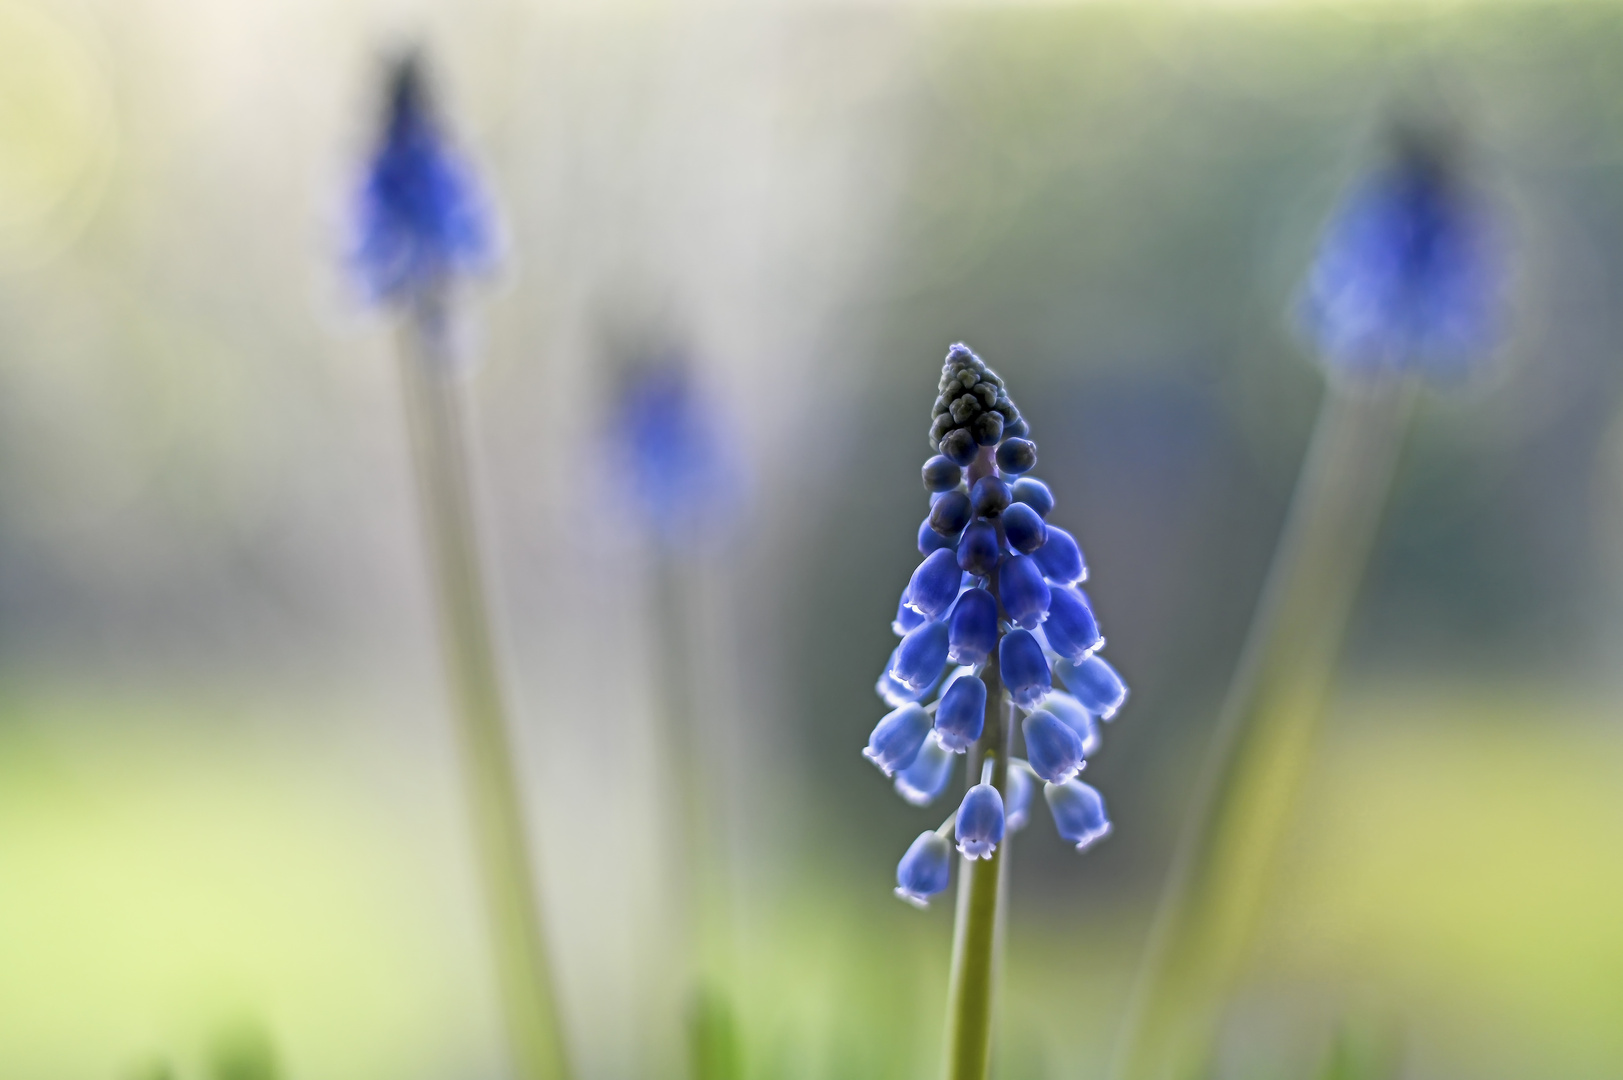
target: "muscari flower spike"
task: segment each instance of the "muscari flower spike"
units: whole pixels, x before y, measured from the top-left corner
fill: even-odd
[[[1464,176],[1457,151],[1443,131],[1406,124],[1393,132],[1391,160],[1357,185],[1331,219],[1306,283],[1300,315],[1301,325],[1328,367],[1340,374],[1363,378],[1413,372],[1444,381],[1467,374],[1491,351],[1502,333],[1500,314],[1505,274],[1492,213]]]
[[[713,535],[733,510],[738,486],[733,457],[719,409],[693,366],[683,354],[673,351],[632,369],[626,376],[610,421],[610,437],[621,463],[620,472],[629,479],[628,492],[649,536],[669,549]]]
[[[422,61],[415,54],[398,61],[391,71],[382,133],[355,198],[351,266],[362,289],[375,302],[406,302],[444,287],[457,276],[484,271],[493,263],[496,245],[493,213],[471,170],[453,146],[436,115]]]
[[[1105,645],[1089,600],[1076,586],[1087,578],[1087,566],[1074,536],[1049,520],[1056,503],[1051,488],[1030,474],[1037,463],[1037,446],[1000,380],[967,346],[953,345],[943,369],[928,439],[934,453],[921,470],[929,505],[916,542],[922,561],[902,594],[891,628],[901,638],[875,688],[891,710],[876,727],[864,753],[889,777],[904,800],[921,807],[935,801],[950,782],[960,755],[982,738],[988,711],[1005,707],[989,701],[984,666],[996,656],[1002,689],[1026,715],[1020,725],[1029,759],[1010,758],[1002,792],[990,783],[992,762],[982,755],[982,771],[951,818],[915,840],[897,868],[897,896],[921,907],[948,886],[954,846],[964,858],[989,858],[1006,835],[1025,826],[1036,783],[1041,780],[1060,835],[1082,849],[1109,831],[1101,797],[1074,777],[1101,745],[1098,722],[1114,715],[1126,699],[1126,685],[1097,652]]]

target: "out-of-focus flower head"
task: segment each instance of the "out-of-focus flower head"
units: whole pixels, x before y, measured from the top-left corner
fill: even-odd
[[[365,293],[376,302],[402,302],[442,287],[454,277],[487,269],[495,259],[494,217],[470,167],[453,147],[435,112],[422,59],[411,53],[396,62],[390,72],[382,132],[355,199],[351,267]]]
[[[1021,725],[1030,761],[1010,757],[1002,792],[990,784],[991,761],[984,761],[981,782],[970,788],[955,816],[914,842],[898,869],[898,895],[918,905],[948,886],[947,838],[952,835],[965,858],[990,857],[1004,836],[1025,826],[1036,778],[1066,789],[1047,801],[1062,810],[1061,835],[1082,846],[1106,832],[1102,800],[1076,801],[1074,777],[1099,742],[1096,720],[1110,717],[1126,697],[1126,687],[1096,653],[1104,643],[1087,597],[1074,586],[1088,575],[1080,549],[1069,532],[1047,522],[1055,503],[1049,487],[1028,475],[1038,458],[1026,424],[997,375],[961,343],[949,349],[934,405],[929,440],[936,453],[922,468],[931,507],[917,535],[921,561],[903,592],[892,627],[901,638],[875,688],[892,710],[876,726],[863,753],[888,776],[895,775],[897,791],[913,805],[929,805],[946,786],[958,756],[982,737],[986,718],[1007,705],[989,698],[985,667],[996,659],[998,692],[1028,714]],[[1054,671],[1080,673],[1071,694],[1057,694],[1058,715],[1039,707],[1054,695]],[[943,678],[949,664],[962,665]]]
[[[1494,216],[1484,197],[1471,186],[1454,139],[1442,126],[1405,122],[1394,127],[1388,162],[1357,183],[1330,221],[1306,283],[1300,314],[1302,328],[1332,371],[1356,378],[1416,372],[1441,381],[1468,374],[1488,356],[1502,335],[1505,268]]]
[[[738,495],[739,478],[728,437],[712,395],[685,355],[669,350],[656,360],[638,365],[628,373],[611,417],[611,437],[632,502],[649,535],[663,545],[680,545],[712,537],[730,517]]]

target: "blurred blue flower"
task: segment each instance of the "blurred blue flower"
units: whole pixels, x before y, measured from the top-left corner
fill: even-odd
[[[1501,334],[1501,303],[1505,276],[1491,213],[1461,174],[1456,153],[1439,132],[1412,128],[1398,131],[1390,162],[1358,184],[1330,221],[1307,281],[1300,322],[1329,367],[1346,375],[1365,376],[1415,371],[1443,380],[1467,373],[1493,348]]]
[[[931,731],[932,721],[926,710],[914,702],[900,706],[884,716],[873,730],[863,754],[888,776],[911,765],[918,755]]]
[[[931,508],[917,535],[917,548],[924,557],[911,576],[891,628],[902,637],[875,689],[894,710],[876,728],[864,753],[890,775],[903,798],[919,806],[932,802],[949,783],[957,754],[981,745],[982,781],[969,789],[955,817],[916,841],[898,868],[898,895],[916,902],[945,888],[949,861],[942,854],[949,831],[966,857],[989,857],[1005,834],[1026,824],[1035,777],[1068,784],[1100,742],[1095,718],[1114,712],[1126,695],[1118,676],[1093,653],[1103,645],[1091,608],[1075,584],[1087,576],[1082,554],[1071,534],[1046,520],[1055,507],[1051,488],[1026,474],[1037,462],[1037,447],[999,379],[966,346],[954,345],[943,368],[929,437],[934,452],[921,471]],[[1010,753],[1000,729],[995,742],[986,745],[989,679],[982,671],[995,659],[1000,693],[1027,715],[1019,726],[1029,760],[1009,759],[1002,794],[989,783],[996,755]],[[1076,686],[1055,695],[1047,642]],[[1087,816],[1068,788],[1052,799],[1078,822]],[[1078,844],[1081,827],[1068,818],[1061,833]],[[933,727],[921,702],[935,694]],[[1103,803],[1084,825],[1097,831]],[[943,681],[948,662],[961,665]],[[1053,710],[1038,709],[1052,695]]]
[[[1071,779],[1062,784],[1049,783],[1045,785],[1044,793],[1061,837],[1076,845],[1078,851],[1084,850],[1109,833],[1111,826],[1106,813],[1102,797],[1096,789],[1075,779]]]
[[[950,780],[954,763],[954,753],[944,747],[938,737],[927,738],[911,765],[895,775],[894,787],[904,800],[915,806],[929,805],[937,798]]]
[[[714,536],[731,517],[739,481],[727,433],[712,396],[686,356],[673,350],[654,361],[637,366],[628,375],[612,412],[610,433],[635,506],[649,534],[659,542],[674,547]]]
[[[934,831],[920,833],[898,864],[896,895],[921,908],[926,907],[930,897],[945,890],[949,882],[952,846],[945,837]]]
[[[409,55],[392,68],[383,133],[362,181],[354,206],[352,269],[367,295],[376,301],[407,301],[444,285],[455,276],[487,269],[495,257],[493,214],[469,166],[453,148],[434,113],[421,60]]]

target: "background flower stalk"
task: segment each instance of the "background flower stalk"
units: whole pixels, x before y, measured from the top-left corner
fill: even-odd
[[[400,367],[422,518],[438,601],[440,631],[478,858],[490,920],[492,952],[515,1073],[523,1080],[561,1080],[570,1076],[531,861],[531,852],[487,596],[473,487],[463,360],[455,347],[453,293],[458,275],[483,265],[491,256],[491,223],[471,175],[451,150],[432,115],[420,63],[412,56],[393,69],[384,135],[360,194],[355,265],[364,287],[378,300],[398,310]]]
[[[1307,284],[1301,322],[1331,375],[1280,540],[1194,790],[1128,1008],[1111,1073],[1118,1080],[1166,1080],[1196,1075],[1208,1067],[1222,1011],[1252,938],[1271,874],[1330,693],[1340,648],[1388,496],[1422,378],[1448,382],[1469,371],[1497,337],[1501,274],[1489,216],[1460,174],[1453,141],[1442,131],[1403,124],[1394,132],[1391,160],[1356,188],[1330,224]]]

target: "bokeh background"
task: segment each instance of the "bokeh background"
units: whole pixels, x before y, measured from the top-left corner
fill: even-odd
[[[1514,333],[1491,373],[1424,401],[1350,635],[1346,659],[1245,985],[1225,1028],[1221,1076],[1309,1078],[1339,1023],[1396,1037],[1410,1078],[1623,1076],[1623,696],[1623,64],[1623,5],[1602,2],[1009,4],[6,0],[0,3],[0,1074],[20,1080],[226,1076],[233,1045],[260,1044],[288,1080],[502,1077],[505,1068],[420,546],[389,317],[365,309],[343,271],[346,204],[375,125],[384,59],[408,43],[425,46],[453,123],[503,209],[504,269],[470,296],[481,485],[543,889],[582,1076],[655,1075],[639,1048],[666,887],[645,557],[600,447],[629,340],[687,349],[705,372],[739,458],[738,510],[690,560],[701,597],[692,624],[731,859],[736,1002],[751,1077],[926,1078],[937,1069],[951,905],[916,914],[889,896],[895,858],[936,815],[903,806],[857,752],[882,708],[872,694],[926,499],[916,480],[940,356],[962,338],[1002,373],[1031,421],[1060,510],[1087,550],[1110,653],[1136,690],[1089,774],[1111,802],[1116,834],[1084,859],[1059,843],[1043,814],[1017,845],[998,1067],[1008,1079],[1099,1077],[1187,790],[1268,560],[1323,383],[1289,326],[1295,288],[1335,196],[1376,152],[1383,113],[1404,100],[1442,101],[1463,123],[1517,255]]]

